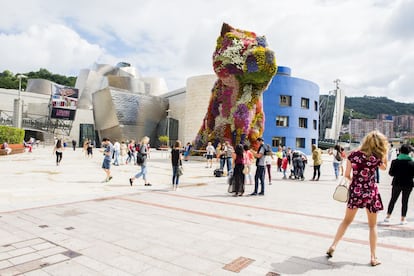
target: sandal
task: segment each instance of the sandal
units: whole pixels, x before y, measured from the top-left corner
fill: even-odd
[[[332,258],[333,256],[333,254],[335,250],[334,248],[330,247],[326,253],[327,257],[328,258]]]
[[[375,258],[371,259],[371,263],[370,261],[371,266],[376,266],[381,264],[381,260],[380,262],[377,258]]]

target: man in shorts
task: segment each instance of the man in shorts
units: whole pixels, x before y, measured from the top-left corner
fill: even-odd
[[[104,181],[102,182],[109,182],[112,178],[110,170],[111,163],[113,151],[113,146],[109,139],[107,138],[103,138],[102,142],[102,146],[104,147],[103,155],[104,153],[104,159],[102,164],[102,168],[103,168],[106,174],[106,177]]]

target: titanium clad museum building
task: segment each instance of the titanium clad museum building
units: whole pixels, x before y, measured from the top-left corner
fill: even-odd
[[[103,137],[108,137],[112,140],[139,139],[144,136],[150,136],[152,146],[159,146],[158,136],[168,135],[172,144],[177,138],[184,143],[193,141],[202,123],[203,117],[207,110],[212,88],[217,77],[213,74],[189,77],[185,88],[169,92],[163,78],[145,78],[140,76],[136,69],[127,63],[122,62],[114,66],[103,64],[96,64],[92,70],[84,69],[79,72],[75,87],[80,91],[76,109],[76,116],[70,124],[70,131],[64,132],[54,129],[52,136],[62,137],[67,141],[74,139],[80,146],[85,138],[97,141],[97,146]],[[310,153],[311,144],[318,141],[319,88],[315,83],[291,76],[291,68],[279,66],[278,71],[263,95],[265,118],[265,128],[263,136],[265,142],[271,144],[275,152],[279,145],[286,146],[303,151],[306,155]],[[26,91],[21,93],[23,101],[23,128],[31,133],[45,133],[44,127],[37,127],[36,122],[46,122],[50,116],[51,87],[54,83],[44,80],[30,80]],[[17,96],[17,91],[10,89],[0,89],[0,93],[4,100],[0,104],[0,124],[13,125],[13,102]],[[35,135],[40,139],[45,135]],[[32,123],[29,127],[26,122]]]

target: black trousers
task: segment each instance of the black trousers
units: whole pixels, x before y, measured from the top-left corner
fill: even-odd
[[[392,189],[392,193],[390,201],[388,207],[387,214],[392,214],[392,212],[394,208],[395,203],[397,200],[401,192],[402,192],[402,204],[401,215],[402,217],[406,217],[409,197],[413,187],[412,187],[393,186]]]

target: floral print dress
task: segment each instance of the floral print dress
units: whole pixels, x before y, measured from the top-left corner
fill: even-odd
[[[349,198],[347,207],[352,209],[359,208],[367,208],[370,212],[375,213],[378,211],[383,210],[383,204],[379,193],[377,184],[375,182],[375,174],[376,168],[383,162],[374,155],[368,157],[363,151],[353,151],[348,157],[352,165],[352,181],[349,188]]]

